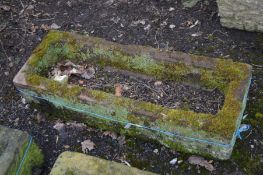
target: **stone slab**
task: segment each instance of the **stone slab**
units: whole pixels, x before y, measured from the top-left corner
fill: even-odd
[[[140,170],[136,168],[112,161],[110,161],[95,157],[86,155],[84,154],[72,152],[62,152],[64,153],[60,154],[53,167],[51,171],[50,175],[156,175],[156,174],[149,172]]]
[[[217,0],[218,7],[219,11],[220,21],[223,26],[230,28],[234,28],[242,30],[263,32],[263,1],[261,0]]]
[[[36,146],[32,141],[30,136],[25,132],[19,130],[7,128],[7,127],[0,126],[0,175],[13,175],[17,173],[18,171],[18,174],[31,173],[30,167],[31,168],[36,165],[40,165],[42,161],[43,157],[40,156],[38,150],[36,151]],[[32,156],[31,151],[36,154],[35,161],[29,156]],[[22,160],[23,158],[25,154],[25,157],[23,161]],[[27,149],[28,147],[28,151],[26,151]]]

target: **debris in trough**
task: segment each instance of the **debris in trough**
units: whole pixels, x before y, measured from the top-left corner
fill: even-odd
[[[56,64],[49,73],[49,78],[52,78],[57,81],[62,82],[67,82],[70,84],[75,84],[86,87],[91,89],[102,90],[109,93],[112,93],[119,97],[124,96],[133,99],[150,102],[175,109],[180,108],[187,110],[191,110],[198,112],[216,114],[218,110],[220,110],[224,101],[224,97],[223,93],[216,89],[211,90],[207,90],[184,84],[171,81],[164,81],[156,80],[151,77],[140,77],[138,74],[134,75],[129,72],[123,72],[120,70],[114,69],[110,67],[102,68],[98,66],[87,63],[82,63],[82,65],[76,64],[68,60],[63,61]]]

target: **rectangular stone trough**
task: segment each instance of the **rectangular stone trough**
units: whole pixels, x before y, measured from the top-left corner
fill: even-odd
[[[134,45],[123,45],[111,42],[98,38],[56,31],[51,31],[34,51],[28,60],[15,77],[13,81],[18,90],[26,97],[46,111],[50,113],[55,118],[61,118],[67,120],[76,120],[84,122],[89,125],[103,129],[116,131],[120,133],[149,139],[153,139],[171,148],[182,151],[210,156],[221,159],[229,159],[236,140],[236,134],[241,122],[242,116],[245,108],[251,76],[251,66],[245,64],[222,59],[204,57],[179,52],[163,51],[154,48]],[[70,60],[73,62],[82,62],[96,64],[102,67],[109,67],[120,70],[127,73],[131,76],[149,76],[159,80],[169,80],[181,83],[190,84],[196,87],[207,89],[219,89],[224,95],[224,103],[221,109],[215,114],[195,112],[190,110],[182,109],[172,109],[152,103],[114,95],[114,94],[66,83],[57,82],[52,79],[48,78],[48,71],[57,63],[65,60]]]

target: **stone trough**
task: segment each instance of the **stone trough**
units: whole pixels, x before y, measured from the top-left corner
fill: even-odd
[[[13,81],[18,90],[28,99],[51,115],[54,119],[59,118],[66,120],[77,120],[83,122],[91,126],[107,130],[113,130],[121,134],[125,134],[148,139],[153,139],[171,148],[192,153],[210,156],[221,159],[229,159],[236,140],[237,131],[240,125],[243,113],[245,108],[251,76],[251,66],[245,64],[222,59],[191,55],[179,52],[163,51],[154,48],[134,45],[123,45],[111,42],[98,38],[78,35],[65,32],[51,31],[34,51],[28,60],[15,77]],[[105,92],[98,90],[90,89],[76,85],[58,82],[48,78],[48,72],[54,65],[63,60],[71,60],[75,62],[85,62],[99,65],[103,67],[107,66],[127,72],[131,75],[150,76],[159,80],[169,80],[181,83],[191,84],[196,87],[207,89],[218,89],[225,95],[224,103],[221,109],[214,115],[207,113],[198,113],[190,110],[180,109],[173,109],[148,102],[135,100]]]

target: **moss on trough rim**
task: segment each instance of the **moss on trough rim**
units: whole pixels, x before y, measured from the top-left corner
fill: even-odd
[[[180,52],[165,52],[149,47],[131,45],[125,46],[98,38],[77,35],[66,32],[54,31],[50,31],[40,44],[34,51],[27,63],[26,76],[27,83],[35,90],[45,94],[52,94],[66,99],[73,102],[81,102],[79,95],[84,94],[98,102],[106,104],[110,102],[116,106],[129,109],[128,118],[135,115],[131,111],[147,111],[152,113],[154,117],[154,121],[150,119],[149,124],[152,127],[159,127],[160,129],[172,132],[176,132],[176,127],[184,127],[188,128],[192,131],[206,132],[206,135],[216,138],[220,137],[223,140],[231,140],[238,124],[238,120],[242,110],[242,104],[245,92],[248,88],[251,75],[251,66],[243,63],[234,62],[230,60],[216,59],[210,59],[206,57],[185,54]],[[224,92],[225,100],[223,107],[216,115],[199,113],[189,111],[170,109],[147,102],[137,101],[122,97],[121,98],[101,91],[87,89],[76,85],[61,84],[44,76],[49,68],[57,62],[64,59],[68,59],[81,62],[88,61],[93,61],[102,66],[113,66],[120,69],[124,69],[152,76],[158,79],[171,79],[188,83],[192,83],[191,76],[200,75],[198,82],[201,86],[212,89],[217,88]],[[140,123],[141,116],[136,116],[140,120],[134,122]],[[92,48],[83,51],[82,48]]]

